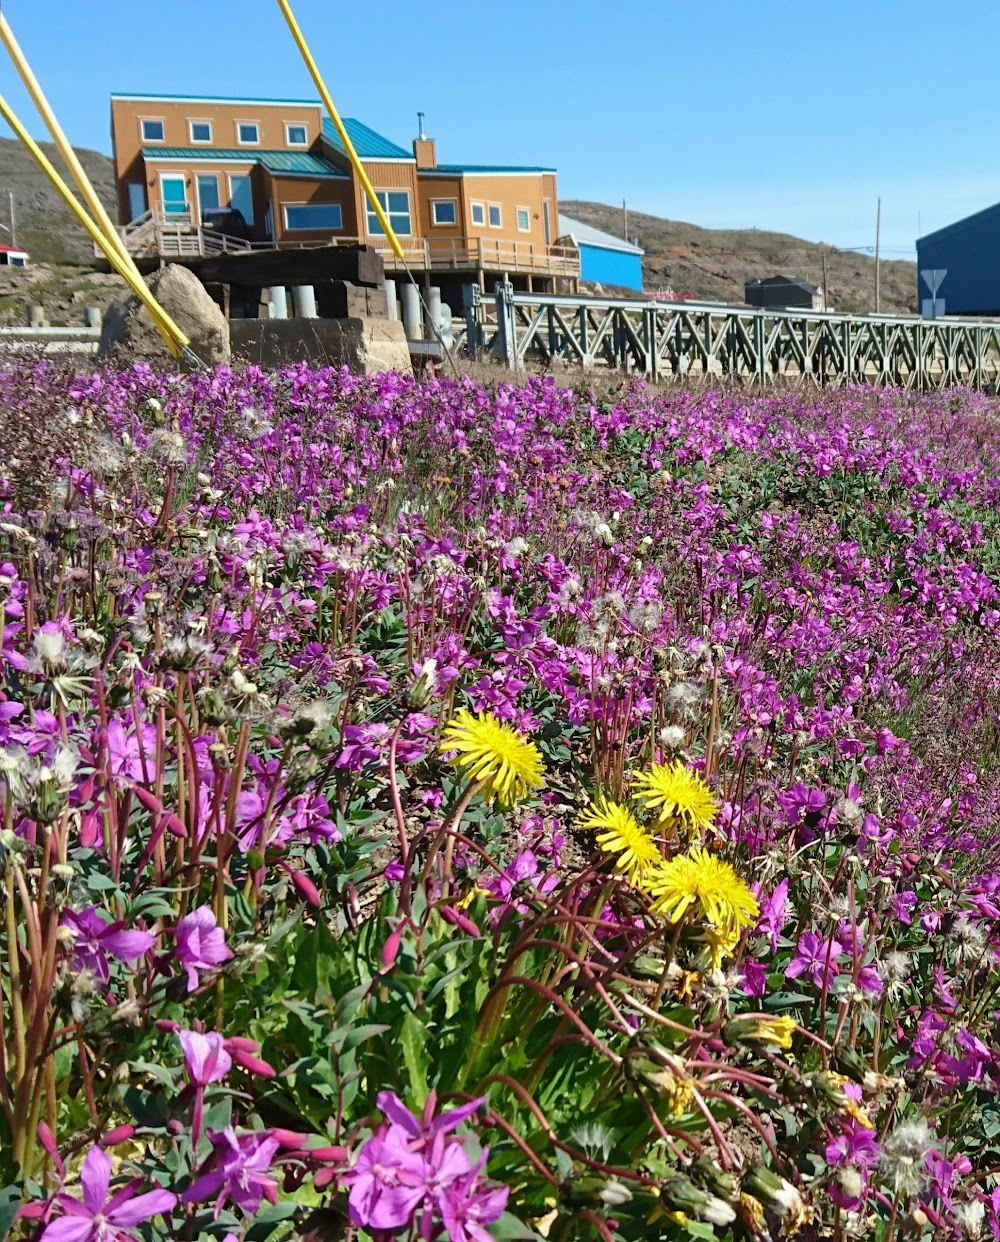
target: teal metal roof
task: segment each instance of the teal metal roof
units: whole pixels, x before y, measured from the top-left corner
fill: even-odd
[[[326,160],[307,152],[265,151],[251,148],[221,149],[199,147],[194,148],[144,147],[140,151],[144,159],[152,162],[161,161],[218,162],[260,164],[271,174],[301,175],[328,178],[347,179],[347,175]]]
[[[259,104],[267,106],[285,106],[318,108],[322,106],[319,101],[305,100],[274,99],[251,97],[217,97],[200,95],[196,96],[161,94],[133,94],[113,93],[111,97],[112,101],[174,102],[228,104]]]
[[[486,175],[509,174],[555,174],[556,170],[550,168],[530,166],[499,166],[477,165],[443,165],[437,164],[434,169],[427,171],[453,175],[478,174]]]
[[[344,127],[360,159],[414,160],[413,153],[399,146],[354,118],[342,118]],[[323,127],[324,138],[339,152],[346,153],[331,119],[324,116]]]

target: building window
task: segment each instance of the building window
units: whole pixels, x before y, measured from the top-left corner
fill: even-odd
[[[141,129],[142,141],[161,143],[165,141],[165,124],[163,120],[141,120]]]
[[[551,241],[550,205],[549,200],[543,200],[543,223],[545,244],[549,245]]]
[[[529,209],[519,207],[516,214],[517,222],[517,228],[519,232],[527,233],[531,231],[530,214]]]
[[[260,128],[258,123],[252,122],[237,122],[237,138],[239,145],[247,146],[260,144]]]
[[[187,214],[188,209],[186,186],[186,177],[182,174],[161,174],[161,194],[164,216],[175,216]]]
[[[308,146],[308,134],[306,125],[294,124],[286,124],[286,141],[288,146]]]
[[[454,226],[457,222],[457,209],[455,200],[438,200],[431,203],[433,224],[437,226]]]
[[[128,187],[129,221],[134,221],[147,212],[146,192],[145,185],[141,182],[129,182]]]
[[[196,183],[200,218],[204,222],[206,212],[219,210],[221,206],[218,175],[212,174],[201,174],[196,177]]]
[[[212,123],[205,121],[189,121],[190,142],[196,145],[203,145],[212,144],[213,138]]]
[[[473,202],[471,205],[471,218],[473,225],[484,226],[486,222],[485,213],[485,207],[483,203]]]
[[[398,236],[410,236],[411,230],[409,195],[404,191],[377,191],[376,196],[380,205],[387,216],[390,226]],[[383,230],[370,203],[367,210],[367,223],[369,236],[383,236]]]
[[[500,205],[490,203],[488,211],[489,227],[498,229],[502,227],[502,215]]]
[[[230,175],[230,203],[232,210],[240,212],[246,224],[252,226],[254,222],[254,207],[251,180],[249,175]]]
[[[286,230],[291,231],[338,231],[342,229],[342,207],[338,204],[307,204],[305,205],[286,205],[284,209]]]

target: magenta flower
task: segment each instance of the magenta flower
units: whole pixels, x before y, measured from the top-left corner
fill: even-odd
[[[795,956],[785,971],[785,977],[794,979],[804,974],[808,974],[817,988],[824,988],[840,970],[835,961],[842,951],[842,946],[836,939],[828,942],[814,933],[806,931],[800,939]]]
[[[124,930],[124,922],[105,923],[95,907],[91,906],[78,913],[68,910],[64,913],[61,925],[72,932],[73,968],[78,971],[90,970],[102,984],[108,983],[110,977],[108,954],[122,962],[140,959],[152,946],[155,938],[148,932]]]
[[[376,1135],[362,1146],[354,1167],[343,1179],[350,1186],[349,1209],[352,1223],[359,1228],[395,1231],[406,1227],[426,1195],[426,1170],[424,1160],[410,1149],[406,1133],[400,1126],[392,1125],[384,1135]]]
[[[760,900],[760,913],[754,934],[767,936],[770,941],[771,954],[777,951],[778,940],[786,920],[786,914],[789,880],[783,879],[768,897],[762,898],[759,890],[755,894]]]
[[[198,1203],[216,1197],[214,1214],[217,1219],[226,1201],[230,1201],[251,1217],[256,1214],[264,1197],[273,1204],[278,1198],[278,1183],[268,1173],[280,1143],[267,1132],[237,1135],[231,1126],[219,1133],[207,1132],[215,1150],[209,1162],[211,1167],[193,1182],[181,1196],[183,1203]]]
[[[181,919],[176,928],[176,939],[175,958],[187,973],[188,993],[193,992],[199,985],[199,971],[210,971],[233,956],[226,945],[223,931],[219,928],[214,914],[210,907],[202,906]]]
[[[200,1088],[221,1080],[229,1073],[232,1066],[232,1058],[225,1048],[223,1038],[220,1034],[213,1032],[202,1034],[186,1030],[180,1030],[176,1032],[184,1054],[186,1068],[192,1083]]]
[[[65,1214],[48,1224],[41,1237],[49,1242],[119,1242],[135,1238],[134,1227],[155,1216],[171,1211],[177,1203],[177,1196],[160,1188],[137,1196],[136,1189],[140,1183],[133,1182],[109,1198],[111,1159],[96,1145],[87,1154],[81,1172],[82,1201],[65,1194],[56,1195],[56,1202]]]
[[[449,1242],[494,1242],[487,1226],[499,1219],[505,1209],[510,1190],[504,1186],[486,1186],[473,1175],[453,1184],[441,1201],[441,1214]]]

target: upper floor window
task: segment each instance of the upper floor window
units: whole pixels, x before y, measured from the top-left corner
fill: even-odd
[[[438,200],[431,203],[433,225],[456,225],[457,219],[456,200]]]
[[[237,137],[239,145],[259,145],[260,141],[260,127],[258,123],[254,122],[237,122]]]
[[[498,228],[502,227],[502,218],[501,207],[496,204],[489,204],[489,224],[491,228]]]
[[[145,119],[141,121],[141,133],[143,142],[157,142],[161,143],[165,141],[165,124],[163,120],[157,120]]]
[[[213,134],[212,123],[205,121],[189,121],[190,139],[193,144],[211,144],[213,140]]]
[[[411,222],[408,192],[377,191],[376,196],[380,205],[387,216],[391,228],[398,236],[409,236],[411,232]],[[370,203],[367,210],[368,235],[377,236],[383,235],[383,229]]]
[[[530,232],[531,228],[530,217],[530,213],[529,209],[519,207],[517,210],[517,227],[519,232]]]
[[[476,202],[471,203],[471,218],[473,225],[484,226],[486,222],[484,203]]]
[[[308,146],[308,134],[306,125],[296,124],[286,124],[286,141],[288,146]]]

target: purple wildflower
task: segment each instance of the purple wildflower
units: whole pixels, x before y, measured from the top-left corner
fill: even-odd
[[[837,940],[827,941],[812,932],[806,932],[800,937],[795,956],[785,971],[785,976],[793,979],[808,973],[814,985],[821,989],[829,985],[830,980],[840,972],[835,960],[842,953],[842,946]]]
[[[81,1172],[82,1201],[66,1194],[56,1195],[56,1202],[65,1214],[48,1224],[41,1237],[49,1242],[118,1242],[135,1238],[134,1227],[157,1215],[171,1211],[177,1203],[177,1195],[159,1188],[137,1196],[136,1189],[141,1183],[132,1182],[109,1198],[111,1167],[111,1159],[98,1147],[93,1146],[86,1156]]]
[[[223,931],[219,928],[214,914],[210,907],[204,905],[182,918],[176,928],[175,958],[187,973],[188,993],[193,992],[199,985],[199,971],[213,969],[233,956],[226,945]]]
[[[216,1195],[214,1214],[217,1219],[226,1201],[230,1201],[250,1218],[256,1214],[264,1197],[272,1204],[278,1200],[278,1182],[267,1174],[280,1145],[269,1133],[249,1133],[238,1136],[231,1126],[220,1132],[207,1132],[215,1150],[209,1162],[211,1167],[193,1182],[181,1196],[183,1203],[203,1202]]]
[[[124,930],[123,921],[105,923],[95,907],[91,906],[79,912],[65,911],[61,924],[72,933],[73,968],[78,971],[89,970],[103,984],[107,984],[110,977],[108,954],[120,961],[132,961],[143,957],[153,945],[154,937],[148,932]]]
[[[353,1169],[343,1179],[350,1187],[349,1208],[352,1223],[357,1227],[386,1230],[397,1230],[405,1227],[425,1197],[425,1165],[422,1158],[410,1150],[407,1134],[401,1126],[391,1125],[384,1135],[376,1135],[362,1146]]]
[[[484,1186],[474,1174],[453,1184],[441,1203],[441,1212],[447,1238],[453,1242],[492,1242],[492,1236],[486,1227],[498,1220],[504,1212],[510,1190],[505,1186]]]
[[[225,1048],[222,1036],[214,1031],[204,1034],[186,1030],[178,1030],[176,1034],[182,1048],[188,1074],[192,1083],[199,1087],[222,1080],[229,1072],[232,1066],[232,1058]]]

